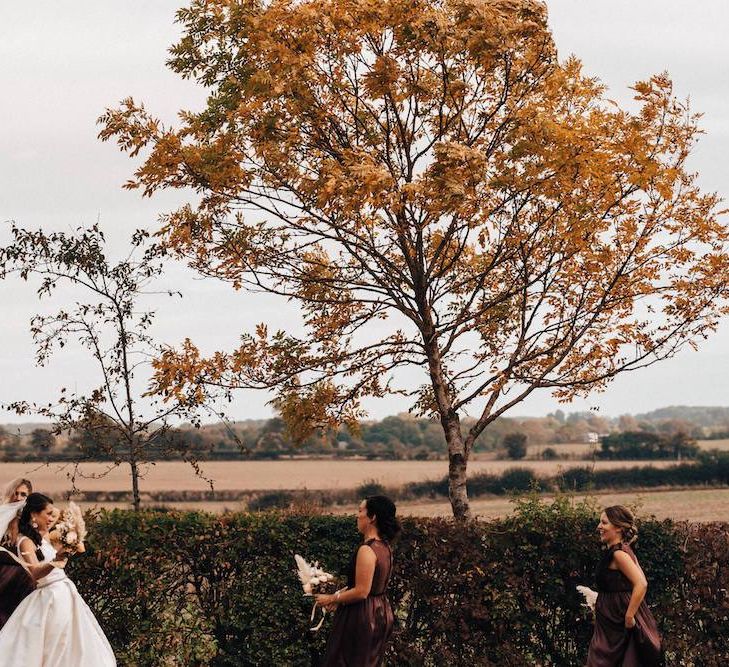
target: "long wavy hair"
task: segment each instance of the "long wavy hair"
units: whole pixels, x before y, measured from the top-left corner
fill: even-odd
[[[41,493],[31,493],[26,500],[26,504],[21,513],[19,520],[19,532],[32,540],[36,547],[41,546],[42,538],[39,532],[32,524],[31,514],[40,512],[46,509],[49,505],[53,504],[53,500]]]

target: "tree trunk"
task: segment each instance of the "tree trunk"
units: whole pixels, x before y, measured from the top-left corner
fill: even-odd
[[[130,464],[132,480],[133,502],[133,507],[135,512],[139,512],[140,508],[139,478],[138,464],[137,464],[136,460],[131,460]]]
[[[458,521],[468,521],[471,517],[471,513],[467,490],[467,468],[468,456],[460,429],[460,421],[457,415],[453,414],[441,419],[447,443],[449,462],[449,496],[454,518]]]
[[[466,484],[467,476],[466,472],[468,457],[468,452],[462,436],[459,415],[454,409],[443,367],[440,350],[430,311],[423,301],[422,310],[426,326],[423,332],[423,337],[434,395],[447,445],[449,460],[449,495],[454,518],[460,522],[468,521],[471,516]]]

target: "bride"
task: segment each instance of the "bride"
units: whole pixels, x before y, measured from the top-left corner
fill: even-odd
[[[56,551],[48,540],[48,532],[54,517],[54,507],[51,499],[39,493],[31,493],[27,498],[19,519],[18,555],[36,583],[36,589],[23,600],[0,631],[0,664],[4,667],[109,667],[117,665],[111,646],[94,616],[63,569],[66,562],[64,553]],[[6,528],[0,524],[0,533]]]

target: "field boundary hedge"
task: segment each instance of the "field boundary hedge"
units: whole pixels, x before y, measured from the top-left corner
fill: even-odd
[[[342,572],[358,540],[352,517],[286,512],[241,513],[218,515],[196,512],[132,512],[115,510],[90,518],[89,552],[69,563],[69,572],[100,621],[118,655],[120,665],[150,666],[311,665],[312,653],[322,649],[329,625],[313,638],[308,632],[309,601],[303,598],[294,570],[293,553],[321,561],[328,569]],[[405,519],[402,539],[396,547],[396,565],[390,591],[397,618],[396,629],[388,655],[388,665],[572,666],[584,664],[592,623],[574,587],[578,584],[593,585],[593,572],[600,555],[595,533],[598,509],[586,502],[574,503],[564,496],[546,504],[534,496],[518,502],[514,515],[507,519],[458,525],[446,519]],[[641,523],[637,553],[649,578],[649,600],[664,635],[669,665],[718,666],[729,662],[729,596],[729,523],[697,525],[647,519]]]
[[[586,492],[604,490],[627,489],[641,490],[662,487],[688,488],[697,487],[723,488],[729,486],[729,452],[702,453],[698,462],[679,464],[663,468],[649,465],[597,470],[588,465],[567,468],[553,476],[537,476],[531,468],[517,465],[498,474],[481,473],[470,476],[468,480],[468,495],[473,498],[491,495],[498,496],[533,491],[548,493],[563,492]],[[440,479],[414,482],[399,486],[383,486],[374,479],[353,489],[331,490],[284,489],[267,491],[249,490],[162,490],[142,492],[143,503],[196,502],[245,502],[250,510],[284,509],[297,504],[320,504],[326,506],[356,502],[366,495],[385,493],[400,501],[428,498],[448,498],[448,479],[446,475]],[[74,498],[89,502],[131,502],[131,491],[87,491],[75,494]]]

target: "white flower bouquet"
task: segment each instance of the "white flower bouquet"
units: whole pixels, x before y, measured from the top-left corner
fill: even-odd
[[[71,501],[66,509],[62,510],[58,518],[49,534],[49,538],[52,544],[56,547],[70,553],[83,553],[85,549],[84,541],[87,533],[85,522],[81,510],[75,502]]]
[[[337,589],[337,578],[333,575],[320,568],[319,562],[309,563],[297,553],[294,557],[297,566],[298,574],[303,590],[305,596],[311,596],[321,593],[334,593]],[[326,609],[322,608],[322,617],[318,624],[309,629],[314,632],[320,629],[326,614]],[[311,614],[310,621],[313,623],[315,619],[317,606],[314,602]]]

